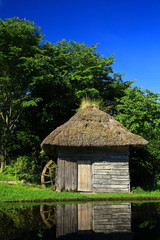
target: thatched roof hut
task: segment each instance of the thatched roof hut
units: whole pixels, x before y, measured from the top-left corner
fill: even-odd
[[[140,136],[132,133],[127,130],[124,126],[108,114],[95,108],[90,107],[81,110],[74,115],[69,121],[57,128],[53,131],[46,137],[42,143],[42,147],[47,154],[52,154],[50,151],[50,146],[66,146],[87,147],[92,146],[96,147],[119,146],[143,146],[147,144],[146,140]]]
[[[146,145],[147,141],[139,135],[134,134],[130,132],[120,123],[108,114],[98,109],[97,106],[91,105],[87,105],[86,107],[78,112],[67,122],[61,126],[57,128],[46,137],[43,141],[41,146],[45,152],[49,155],[54,155],[55,147],[59,148],[58,149],[58,159],[60,159],[60,153],[62,153],[64,160],[69,162],[69,157],[67,157],[68,160],[63,155],[68,156],[72,151],[71,157],[72,161],[77,155],[75,148],[83,155],[78,158],[80,160],[85,160],[85,153],[87,156],[94,152],[94,156],[98,153],[97,157],[101,155],[100,159],[104,160],[103,156],[106,151],[108,156],[114,155],[117,151],[117,156],[124,155],[128,155],[128,147],[131,146],[141,147]],[[109,162],[109,159],[105,157],[105,161]],[[92,159],[90,164],[93,165],[93,155]],[[124,157],[119,157],[116,159],[120,159]],[[109,158],[113,159],[113,156]],[[87,153],[85,152],[88,148]],[[76,158],[74,161],[77,162]],[[101,151],[101,153],[99,152],[96,151]]]

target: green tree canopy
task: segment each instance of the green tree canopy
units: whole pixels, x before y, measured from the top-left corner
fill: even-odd
[[[135,166],[138,166],[136,172],[140,174],[137,178],[143,185],[148,180],[146,175],[145,177],[145,172],[149,174],[150,178],[156,186],[157,181],[160,177],[160,93],[154,93],[150,90],[146,90],[142,91],[140,87],[132,87],[134,88],[129,88],[125,90],[125,94],[122,98],[117,100],[120,103],[116,106],[118,114],[115,118],[118,120],[124,125],[131,131],[136,134],[143,136],[149,143],[145,149],[141,149],[133,152],[132,159],[133,159],[132,163],[133,171]],[[143,168],[143,172],[139,171]],[[136,179],[134,179],[134,180],[136,183]]]
[[[42,51],[39,47],[40,41],[41,43],[42,36],[39,32],[39,28],[35,26],[33,22],[28,21],[24,19],[12,18],[5,21],[0,20],[0,109],[1,143],[0,151],[1,163],[2,168],[5,166],[5,162],[8,154],[14,143],[13,139],[15,136],[15,129],[22,114],[24,108],[31,106],[36,106],[39,101],[41,101],[41,98],[35,98],[31,97],[32,86],[35,76],[38,75],[37,70],[44,62],[44,58],[42,54]],[[34,67],[28,69],[28,62],[31,62]]]
[[[49,72],[51,77],[41,81],[38,79],[35,84],[32,94],[33,97],[40,97],[44,100],[39,105],[39,109],[34,109],[40,113],[38,122],[44,123],[41,126],[41,131],[43,138],[46,133],[46,129],[48,129],[48,133],[53,129],[67,120],[74,114],[74,112],[78,107],[82,98],[87,97],[93,99],[103,99],[106,107],[115,104],[115,98],[123,96],[124,90],[130,86],[132,82],[123,82],[120,75],[114,75],[111,67],[114,61],[113,56],[105,57],[100,55],[97,51],[97,46],[88,46],[82,42],[82,44],[72,41],[61,40],[61,41],[54,44],[47,42],[42,47],[45,52],[45,56],[51,57],[48,63]]]

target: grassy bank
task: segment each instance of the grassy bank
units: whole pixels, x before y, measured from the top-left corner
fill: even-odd
[[[75,201],[79,200],[82,201],[103,200],[131,200],[129,201],[136,200],[160,200],[160,191],[146,192],[142,191],[133,193],[125,193],[95,194],[85,194],[69,192],[64,192],[58,193],[54,192],[50,189],[41,189],[38,187],[34,187],[26,185],[18,184],[16,185],[0,184],[0,200],[1,202],[10,201],[47,201],[45,200],[54,201]]]

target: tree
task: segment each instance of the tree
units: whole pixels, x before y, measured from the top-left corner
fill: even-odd
[[[41,98],[35,98],[31,97],[32,86],[34,81],[34,77],[38,77],[39,73],[38,71],[40,67],[44,64],[46,57],[44,58],[42,54],[42,51],[39,46],[42,36],[39,32],[39,28],[35,26],[34,22],[31,22],[24,19],[12,18],[5,21],[0,20],[0,130],[1,134],[0,143],[0,160],[1,168],[5,168],[6,160],[10,151],[15,145],[15,129],[16,129],[21,115],[24,109],[31,106],[36,106],[39,101],[41,101]]]
[[[147,90],[142,91],[141,88],[136,87],[132,88],[129,88],[124,91],[126,95],[116,101],[118,101],[117,109],[118,115],[117,113],[116,119],[126,126],[129,130],[136,134],[138,134],[145,138],[149,143],[144,150],[133,150],[131,166],[133,167],[138,166],[139,169],[143,167],[143,172],[139,171],[139,175],[138,180],[141,180],[141,184],[145,184],[146,180],[149,180],[145,178],[144,170],[150,177],[150,181],[156,186],[157,181],[160,176],[160,94]],[[137,181],[134,177],[133,182]],[[130,169],[133,170],[135,174],[134,169]]]
[[[93,99],[103,99],[105,103],[106,107],[115,104],[115,97],[123,96],[124,90],[130,86],[131,82],[124,83],[120,77],[117,80],[117,76],[112,74],[112,65],[114,61],[113,56],[105,57],[100,55],[96,50],[98,46],[88,46],[82,42],[82,44],[72,41],[61,40],[61,41],[54,44],[47,42],[42,46],[46,56],[50,57],[48,64],[49,70],[51,77],[45,80],[40,81],[36,81],[32,94],[33,97],[40,97],[44,100],[38,104],[39,107],[32,110],[39,111],[33,116],[38,116],[38,122],[42,124],[37,127],[37,131],[41,133],[42,138],[48,134],[52,130],[59,125],[62,124],[70,118],[78,107],[82,98],[87,97]]]
[[[41,41],[43,36],[40,32],[40,29],[33,23],[24,19],[12,18],[4,21],[0,19],[0,115],[0,156],[1,168],[4,168],[7,159],[30,154],[34,155],[39,151],[41,141],[49,132],[69,119],[78,107],[82,97],[99,98],[103,98],[108,111],[115,108],[115,99],[123,96],[125,89],[129,87],[132,82],[123,82],[120,74],[114,75],[111,67],[114,61],[113,56],[106,57],[99,55],[96,50],[97,46],[89,46],[72,41],[63,40],[54,44],[47,42],[43,44]]]

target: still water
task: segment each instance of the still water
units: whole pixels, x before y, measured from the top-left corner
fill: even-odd
[[[5,205],[0,206],[0,240],[39,240],[70,239],[82,240],[86,239],[91,240],[99,239],[112,240],[148,240],[146,239],[155,240],[160,239],[160,203],[112,203],[102,202],[100,203],[93,203],[75,204],[30,206],[22,205]]]

